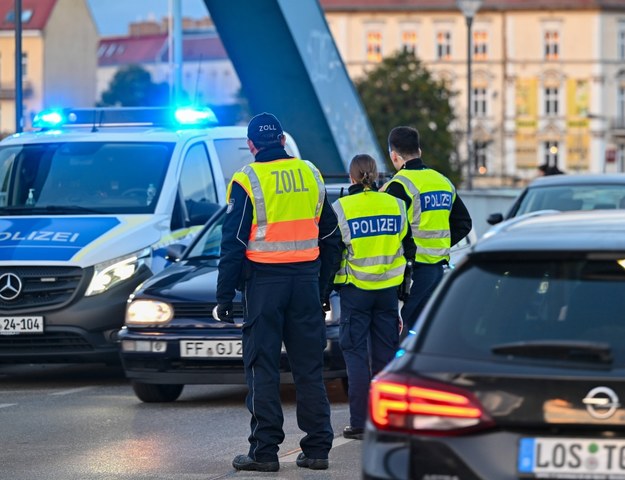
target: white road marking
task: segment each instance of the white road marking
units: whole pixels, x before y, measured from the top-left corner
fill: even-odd
[[[86,387],[82,387],[66,390],[50,393],[49,395],[59,396],[63,395],[67,395],[84,391],[95,388],[87,385]]]
[[[13,404],[0,404],[0,408],[4,408],[18,405],[15,403],[11,403]]]

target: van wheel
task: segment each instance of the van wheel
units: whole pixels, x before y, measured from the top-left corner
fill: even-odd
[[[178,399],[184,387],[184,384],[149,384],[140,382],[132,381],[131,384],[135,394],[142,401],[147,403],[172,402]]]

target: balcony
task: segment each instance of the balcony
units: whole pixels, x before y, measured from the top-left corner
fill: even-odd
[[[0,83],[0,100],[15,100],[15,83],[10,83]],[[29,98],[33,93],[33,87],[30,81],[24,79],[22,87],[22,94],[23,98]]]

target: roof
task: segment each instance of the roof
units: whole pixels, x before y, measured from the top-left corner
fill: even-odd
[[[58,0],[22,0],[21,11],[22,9],[22,28],[25,30],[43,30],[47,24],[53,9]],[[14,20],[15,0],[0,0],[0,30],[14,30],[15,26]]]
[[[606,184],[625,184],[625,173],[619,173],[607,174],[574,174],[552,175],[537,178],[530,183],[529,188],[534,188],[560,186]]]
[[[477,243],[473,251],[480,254],[492,252],[558,252],[625,252],[625,210],[593,210],[587,211],[555,212],[551,211],[534,212],[511,219],[498,225],[494,232],[485,234]]]
[[[98,66],[105,66],[152,63],[168,61],[168,37],[167,33],[140,36],[123,36],[101,38],[98,50]],[[221,41],[215,32],[210,31],[201,33],[185,33],[183,37],[183,58],[188,61],[222,60],[228,57]]]
[[[319,0],[322,7],[325,11],[369,11],[373,10],[384,11],[400,10],[405,11],[459,11],[455,0]],[[563,10],[596,9],[625,11],[625,2],[620,0],[498,0],[484,0],[479,11],[495,10],[499,11],[508,10]]]

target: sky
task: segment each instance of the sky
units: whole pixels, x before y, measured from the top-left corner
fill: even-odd
[[[128,24],[135,21],[153,18],[160,21],[164,17],[168,16],[169,0],[87,0],[90,7],[100,35],[105,36],[124,35],[128,33]],[[208,12],[204,0],[181,0],[182,12],[183,17],[200,18],[207,16]]]

